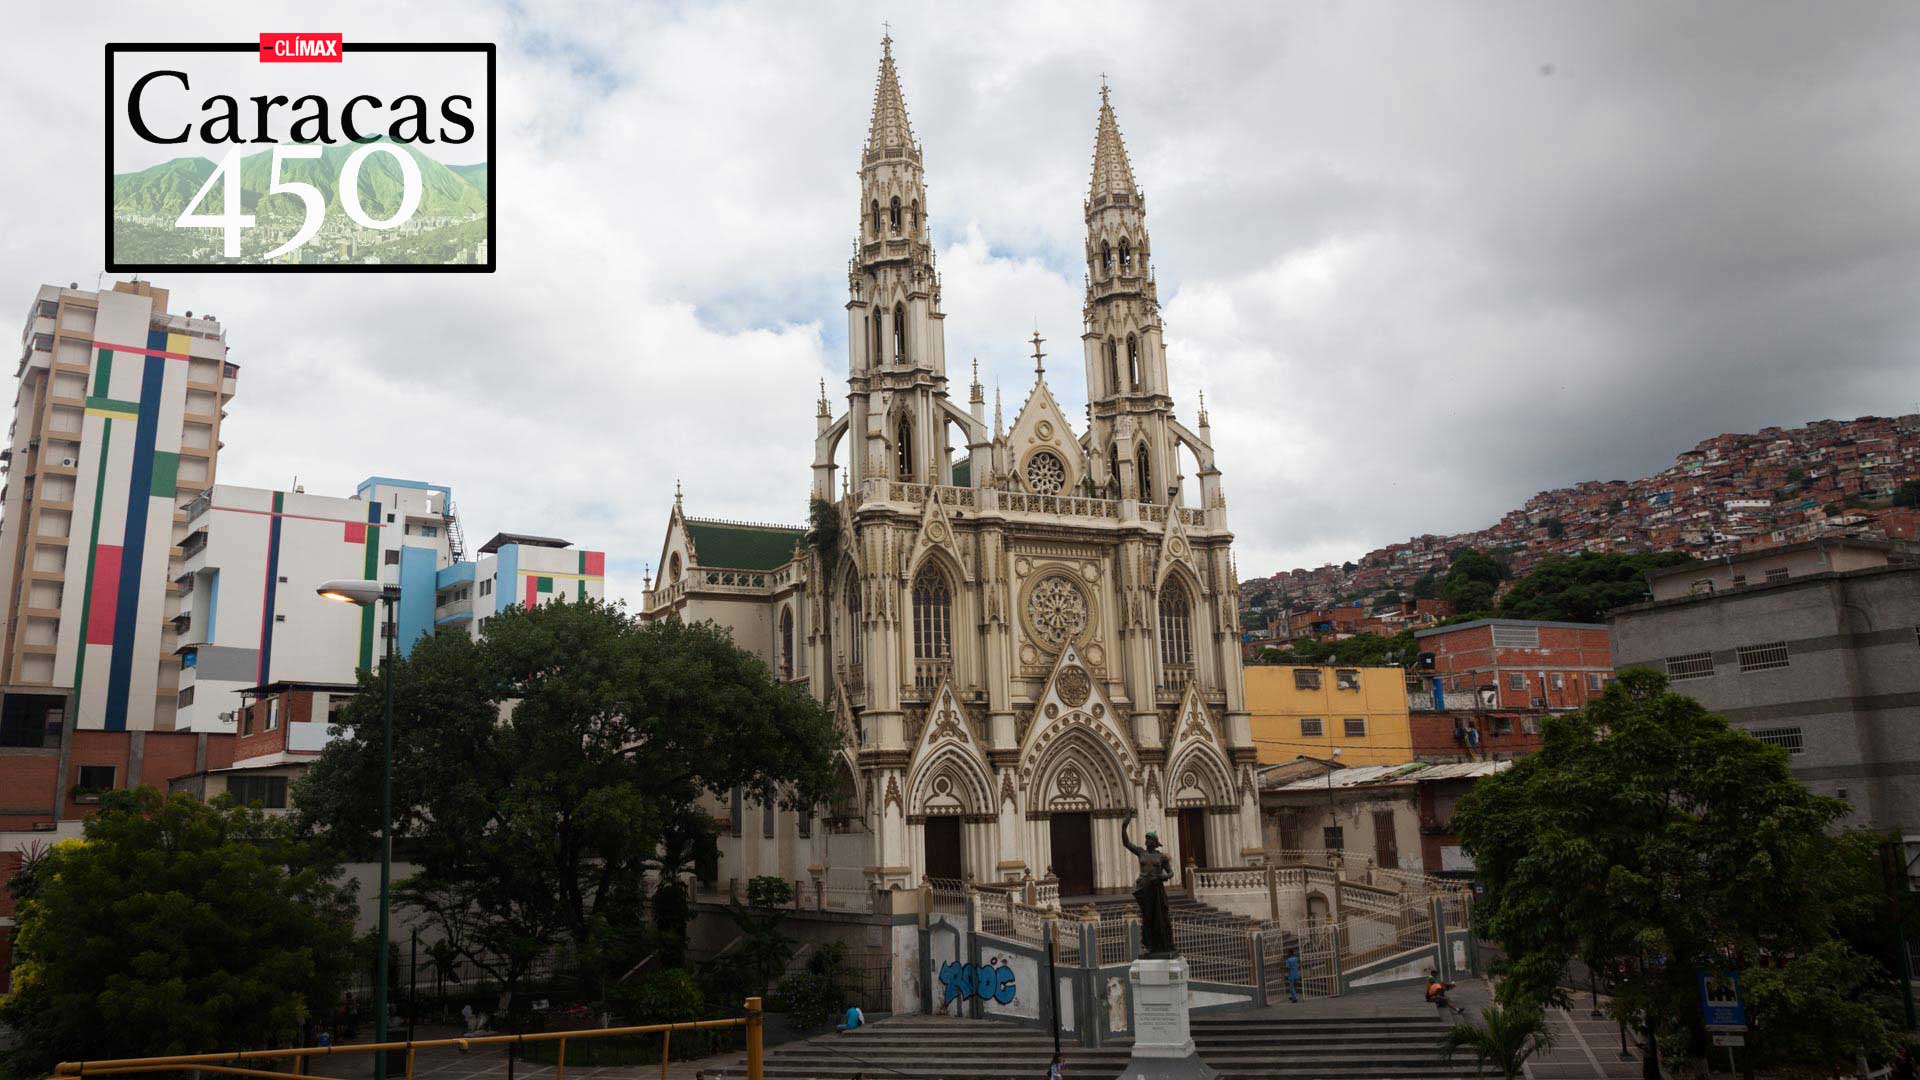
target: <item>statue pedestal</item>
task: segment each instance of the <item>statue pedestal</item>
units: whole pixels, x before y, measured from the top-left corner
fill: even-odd
[[[1219,1074],[1199,1058],[1190,1033],[1188,967],[1182,958],[1135,960],[1128,971],[1133,1001],[1134,1043],[1130,1059],[1119,1080],[1212,1080]]]

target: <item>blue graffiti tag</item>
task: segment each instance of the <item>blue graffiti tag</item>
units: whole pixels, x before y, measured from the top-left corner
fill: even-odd
[[[1010,1005],[1017,993],[1015,972],[1011,967],[994,964],[977,965],[955,961],[944,963],[939,974],[939,980],[945,988],[943,1004],[952,1002],[957,998],[976,998]]]

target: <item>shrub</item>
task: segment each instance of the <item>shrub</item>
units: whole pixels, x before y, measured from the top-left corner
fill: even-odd
[[[781,980],[774,991],[771,1008],[785,1013],[796,1030],[820,1029],[834,1022],[849,1000],[843,949],[839,943],[830,943],[820,947],[809,959],[805,969]]]

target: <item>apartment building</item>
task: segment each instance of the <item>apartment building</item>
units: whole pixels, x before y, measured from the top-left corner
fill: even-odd
[[[3,452],[7,475],[0,526],[0,593],[8,607],[0,655],[0,692],[6,696],[5,720],[16,728],[58,733],[70,721],[81,730],[168,730],[175,727],[180,668],[173,628],[186,504],[214,484],[223,414],[236,389],[238,367],[229,360],[224,328],[212,315],[172,312],[169,291],[136,280],[99,291],[43,285],[30,304],[23,333],[13,423]]]
[[[1850,823],[1920,834],[1920,563],[1904,545],[1839,540],[1671,568],[1651,576],[1655,600],[1614,611],[1610,620],[1618,667],[1661,670],[1674,687],[1761,740],[1786,749],[1794,774],[1816,791],[1850,803]]]
[[[352,686],[357,669],[377,667],[387,626],[382,608],[358,608],[322,598],[315,591],[326,580],[345,578],[379,580],[403,586],[397,609],[397,646],[403,650],[431,628],[439,574],[456,564],[461,531],[449,487],[387,476],[363,480],[350,498],[228,485],[214,486],[187,506],[174,626],[181,666],[175,723],[184,730],[233,731],[248,690],[288,681]]]
[[[1466,705],[1485,710],[1578,709],[1602,692],[1613,671],[1607,625],[1510,619],[1482,619],[1415,632],[1419,675],[1436,711]]]
[[[1408,698],[1405,673],[1397,667],[1353,667],[1285,665],[1248,665],[1244,670],[1247,706],[1251,716],[1252,733],[1260,764],[1275,764],[1306,756],[1328,761],[1337,754],[1342,765],[1355,766],[1407,761],[1410,746]]]
[[[457,563],[437,573],[434,627],[460,626],[476,637],[487,618],[517,603],[526,607],[563,600],[605,599],[605,553],[575,548],[570,541],[554,537],[502,532],[480,546],[476,560]]]

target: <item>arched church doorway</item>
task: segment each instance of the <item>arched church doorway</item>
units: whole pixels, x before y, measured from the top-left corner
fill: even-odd
[[[1177,822],[1180,856],[1183,864],[1191,864],[1202,869],[1210,867],[1207,846],[1207,812],[1202,808],[1183,808],[1178,811]]]
[[[1059,883],[1059,892],[1062,897],[1091,895],[1094,891],[1096,882],[1092,819],[1091,813],[1053,813],[1049,819],[1052,859],[1051,868]]]
[[[952,881],[966,880],[961,818],[953,816],[934,816],[926,819],[923,827],[925,854],[925,875],[931,878]]]

